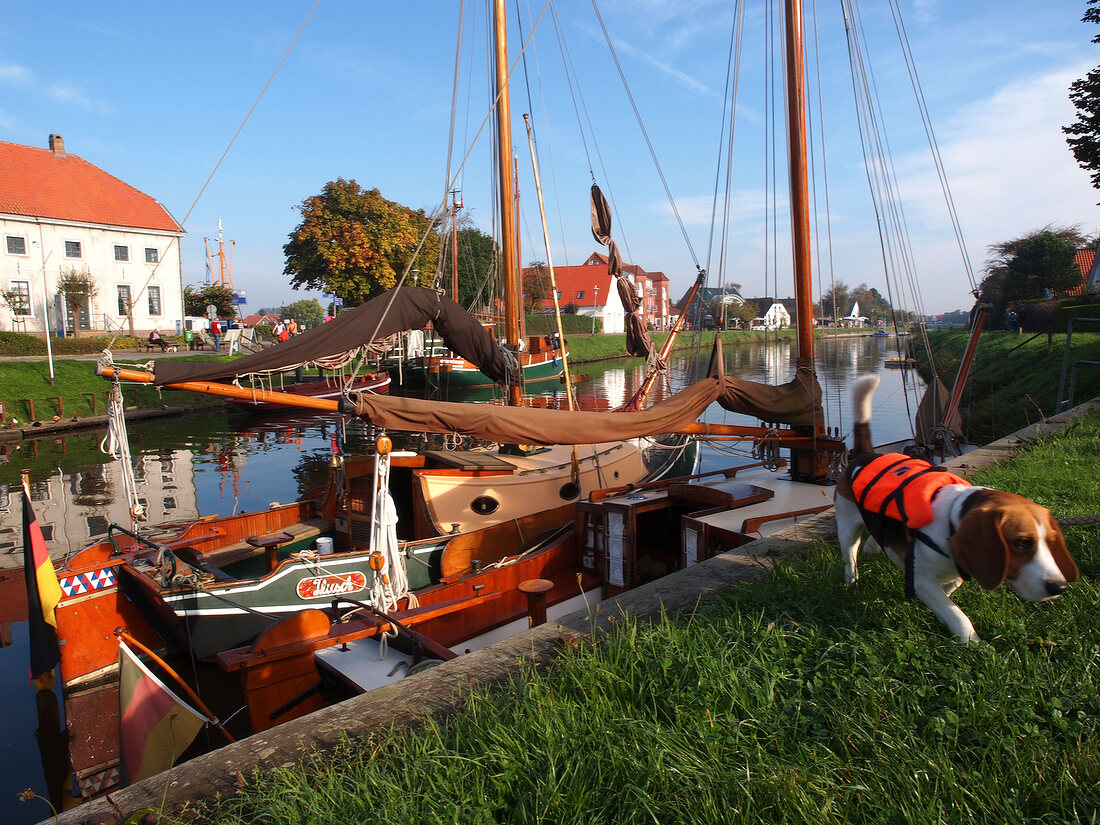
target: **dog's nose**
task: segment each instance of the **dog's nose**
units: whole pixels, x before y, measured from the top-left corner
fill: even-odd
[[[1064,580],[1055,581],[1053,580],[1048,580],[1045,585],[1047,593],[1051,597],[1060,596],[1066,589],[1067,585]]]

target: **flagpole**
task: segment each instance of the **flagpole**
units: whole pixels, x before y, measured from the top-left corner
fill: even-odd
[[[124,630],[120,628],[115,630],[115,634],[128,645],[136,648],[148,656],[171,677],[180,686],[190,699],[215,727],[224,735],[230,744],[235,741],[231,734],[225,729],[215,715],[198,696],[165,661],[155,653]]]

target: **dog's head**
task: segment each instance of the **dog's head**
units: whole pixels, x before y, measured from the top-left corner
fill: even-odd
[[[949,544],[957,565],[986,589],[994,589],[1006,580],[1020,597],[1028,601],[1042,601],[1060,596],[1067,584],[1080,578],[1078,567],[1068,552],[1061,530],[1049,510],[1028,499],[1008,492],[980,489],[972,493],[980,498],[963,518]]]

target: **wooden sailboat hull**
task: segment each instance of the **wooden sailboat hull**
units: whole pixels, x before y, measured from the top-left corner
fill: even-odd
[[[403,384],[411,388],[474,389],[493,387],[496,383],[471,362],[460,357],[445,355],[433,355],[414,359],[403,366]],[[559,380],[563,374],[562,350],[534,344],[518,356],[525,382]]]

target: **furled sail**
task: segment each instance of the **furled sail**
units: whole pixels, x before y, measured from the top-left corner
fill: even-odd
[[[364,394],[355,396],[353,412],[377,426],[397,431],[444,433],[458,433],[504,443],[537,444],[591,444],[678,431],[695,423],[710,404],[717,402],[728,411],[742,413],[770,422],[795,426],[812,426],[821,416],[821,391],[810,370],[800,369],[792,381],[784,385],[774,386],[718,375],[709,376],[645,410],[637,412],[591,412],[432,401]]]
[[[452,351],[473,362],[494,381],[501,381],[508,373],[508,363],[499,346],[477,320],[452,300],[434,289],[402,287],[394,289],[288,341],[235,361],[220,363],[190,363],[166,359],[156,362],[154,385],[194,381],[214,381],[243,376],[278,372],[301,366],[316,365],[326,368],[335,368],[348,361],[361,348],[400,332],[423,329],[430,321]]]

